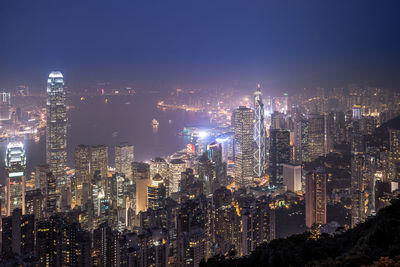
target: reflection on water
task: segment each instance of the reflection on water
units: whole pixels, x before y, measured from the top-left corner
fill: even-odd
[[[107,96],[107,104],[104,96],[88,96],[82,101],[79,95],[68,98],[69,104],[72,108],[68,110],[68,137],[67,141],[68,151],[68,165],[73,167],[74,147],[79,144],[107,144],[109,148],[109,163],[113,166],[114,156],[114,146],[122,142],[129,142],[135,146],[135,160],[144,161],[157,156],[163,157],[185,147],[183,138],[179,136],[178,132],[188,125],[209,125],[207,114],[196,113],[179,110],[170,110],[164,111],[156,108],[156,104],[159,99],[153,95],[137,94],[133,96]],[[26,140],[25,145],[27,152],[27,167],[29,172],[33,170],[33,166],[45,163],[45,136],[43,136],[37,144],[32,140]],[[1,142],[0,147],[0,156],[1,167],[0,172],[2,178],[0,182],[4,181],[4,155],[6,142]],[[153,118],[157,118],[158,126],[154,129],[152,122]]]

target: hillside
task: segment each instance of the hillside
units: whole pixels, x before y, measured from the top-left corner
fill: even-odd
[[[374,217],[370,218],[365,222],[348,231],[334,236],[322,235],[317,239],[313,239],[310,233],[305,233],[291,236],[287,238],[274,240],[270,243],[259,246],[250,256],[232,260],[221,257],[210,258],[206,264],[205,262],[202,266],[309,266],[359,266],[363,265],[386,266],[400,266],[400,199],[395,199],[390,206],[383,209]]]

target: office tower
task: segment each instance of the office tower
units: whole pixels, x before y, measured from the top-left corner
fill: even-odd
[[[104,188],[103,189],[106,196],[109,196],[107,172],[108,172],[108,147],[104,145],[89,146],[80,144],[75,149],[75,176],[76,180],[75,193],[75,198],[76,204],[85,210],[87,207],[88,198],[90,197],[91,193],[91,180],[94,176],[97,171],[103,180],[103,184]]]
[[[283,169],[282,164],[290,162],[291,158],[290,133],[288,130],[272,129],[270,131],[270,147],[269,160],[270,182],[273,186],[274,185],[282,184],[283,180]]]
[[[117,227],[118,231],[123,232],[128,224],[127,211],[127,193],[129,181],[123,173],[117,173],[113,174],[111,179],[112,183],[111,189],[112,187],[112,198],[116,205]],[[115,211],[115,204],[114,209]]]
[[[47,173],[46,178],[46,188],[44,196],[45,198],[45,216],[48,217],[56,213],[57,211],[57,201],[58,197],[57,190],[57,181],[55,176],[50,172],[51,173]]]
[[[147,207],[147,187],[151,184],[150,175],[150,169],[149,164],[144,163],[134,162],[133,165],[133,177],[136,187],[136,200],[135,198],[136,204],[136,214],[137,214],[142,211],[146,211]]]
[[[134,146],[127,143],[121,143],[121,144],[115,147],[115,164],[116,172],[123,173],[127,179],[131,180],[133,179],[132,174],[132,169],[131,167],[134,160]]]
[[[89,176],[92,177],[97,170],[100,171],[100,176],[101,174],[102,179],[107,179],[108,165],[108,147],[105,145],[98,145],[94,146],[90,146],[90,169]]]
[[[262,93],[259,84],[258,87],[254,94],[254,111],[255,116],[254,131],[254,138],[256,145],[254,153],[254,171],[257,177],[261,177],[264,175],[264,171],[266,160],[266,134],[264,122],[264,105],[262,99]]]
[[[10,217],[4,217],[2,220],[2,258],[5,259],[11,258],[14,255],[22,255],[33,254],[34,250],[34,239],[35,235],[34,216],[32,215],[22,215],[22,209],[14,209]]]
[[[326,213],[327,209],[326,182],[326,174],[323,168],[319,167],[311,171],[306,174],[306,193],[305,197],[306,207],[306,227],[311,228],[315,224],[327,224]]]
[[[197,160],[196,171],[200,180],[203,184],[204,189],[203,192],[204,192],[206,196],[208,196],[213,193],[213,189],[217,189],[218,185],[213,183],[215,183],[216,171],[215,164],[211,161],[208,158],[206,153],[205,153]]]
[[[216,141],[217,143],[221,145],[222,149],[222,160],[223,162],[227,162],[229,160],[233,161],[234,159],[234,132],[228,132],[217,136]]]
[[[24,147],[21,142],[10,142],[7,146],[5,162],[5,167],[7,175],[6,182],[6,206],[7,216],[11,216],[12,211],[17,208],[22,210],[22,214],[25,214],[25,179],[26,159]]]
[[[249,108],[242,106],[233,111],[233,117],[235,140],[235,183],[237,187],[245,187],[251,185],[253,180],[254,170],[254,143],[253,139],[254,135],[254,112]]]
[[[0,94],[0,121],[10,120],[11,118],[10,105],[11,107],[11,98],[10,93],[2,92]]]
[[[327,150],[326,146],[325,121],[325,117],[322,115],[312,114],[314,115],[307,115],[308,125],[308,137],[309,141],[308,146],[308,156],[311,161],[321,156],[325,155]]]
[[[147,209],[151,209],[155,210],[157,209],[164,208],[165,206],[166,192],[166,188],[163,179],[161,175],[157,173],[154,177],[151,178],[151,182],[149,186],[147,188]]]
[[[44,198],[42,194],[40,189],[34,189],[36,190],[32,190],[26,191],[25,196],[25,213],[27,214],[31,214],[35,216],[35,220],[41,220],[42,218],[43,210],[42,205],[43,207],[43,200]]]
[[[400,167],[399,169],[400,161],[400,130],[399,128],[397,129],[389,129],[389,139],[390,137],[389,144],[390,142],[389,149],[389,176],[391,181],[400,180]]]
[[[360,127],[360,120],[354,119],[352,122],[351,147],[351,185],[350,189],[352,205],[351,208],[351,225],[352,227],[365,220],[365,211],[364,190],[366,189],[365,170],[365,159],[363,137]]]
[[[74,159],[75,165],[75,201],[76,205],[85,208],[86,203],[88,199],[84,199],[84,184],[88,185],[91,178],[89,174],[90,170],[90,146],[83,145],[79,145],[75,147]]]
[[[297,116],[294,121],[294,141],[295,151],[294,162],[298,164],[302,164],[301,163],[310,161],[309,152],[308,154],[309,140],[309,122],[305,118],[301,116]]]
[[[273,129],[280,129],[282,130],[287,129],[286,123],[285,116],[284,114],[277,111],[276,111],[271,114],[271,124],[270,128]]]
[[[44,195],[45,189],[47,185],[47,175],[50,171],[50,169],[48,165],[38,165],[40,166],[35,166],[35,177],[34,175],[35,183],[35,189],[40,189],[43,195]]]
[[[64,80],[63,75],[59,72],[51,72],[47,81],[47,98],[46,111],[47,115],[46,138],[46,161],[49,166],[51,171],[55,177],[57,182],[57,191],[60,192],[59,187],[65,184],[66,176],[65,168],[66,170],[67,150],[67,125],[66,106],[65,102],[66,98],[66,94],[64,88]]]
[[[166,194],[169,195],[169,182],[170,178],[169,165],[163,158],[157,157],[154,159],[150,160],[149,164],[150,170],[150,177],[152,178],[159,174],[162,178],[164,185],[166,188]]]
[[[366,216],[365,211],[364,200],[365,202],[364,191],[365,187],[364,186],[364,181],[365,159],[363,154],[353,154],[351,161],[351,199],[352,203],[351,210],[351,226],[354,227],[359,223],[364,221]]]
[[[283,182],[287,189],[289,191],[297,193],[297,192],[301,192],[302,188],[301,177],[301,165],[289,164],[283,164]]]
[[[186,169],[186,165],[184,161],[180,159],[173,159],[172,161],[171,159],[169,166],[170,174],[169,189],[169,193],[170,195],[179,191],[179,183],[181,179],[181,173],[185,171]]]
[[[226,162],[223,162],[222,144],[214,142],[210,144],[207,146],[208,158],[215,167],[215,178],[211,185],[212,187],[212,192],[216,189],[221,186],[226,186],[228,185],[227,176],[227,166]]]

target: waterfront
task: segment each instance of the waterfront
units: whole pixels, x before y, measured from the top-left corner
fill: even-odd
[[[114,146],[122,142],[128,142],[134,145],[135,153],[135,161],[145,161],[158,156],[167,156],[184,147],[184,139],[177,134],[184,126],[201,125],[208,126],[209,122],[208,114],[181,110],[162,110],[156,107],[160,97],[156,94],[139,93],[132,96],[85,96],[84,101],[77,95],[72,95],[68,97],[69,108],[68,113],[68,137],[67,141],[68,153],[68,166],[74,167],[74,148],[79,144],[87,144],[91,145],[104,144],[109,145],[109,164],[113,167],[114,159]],[[27,156],[27,174],[31,172],[36,164],[45,164],[45,136],[41,135],[39,143],[32,140],[24,140]],[[3,141],[0,145],[0,153],[4,156],[7,142]],[[1,160],[1,183],[4,183],[4,161]],[[154,117],[159,123],[158,129],[154,129],[152,123]]]

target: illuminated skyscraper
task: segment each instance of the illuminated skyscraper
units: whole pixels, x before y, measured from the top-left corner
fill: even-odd
[[[244,187],[250,185],[252,181],[254,173],[253,167],[254,157],[254,113],[252,109],[242,106],[234,111],[233,116],[235,139],[235,182],[237,187]]]
[[[9,93],[4,92],[0,93],[0,121],[6,120],[10,120],[11,116],[10,109],[11,102],[10,101],[10,93]]]
[[[314,115],[307,115],[308,125],[308,141],[309,139],[308,148],[308,155],[310,160],[313,160],[321,156],[324,156],[326,152],[326,147],[327,141],[326,143],[325,124],[325,119],[323,115],[319,115],[314,114]]]
[[[181,179],[181,173],[186,171],[186,165],[184,161],[180,159],[172,159],[169,165],[170,173],[169,190],[169,194],[175,193],[179,191],[179,183]]]
[[[326,224],[327,220],[326,213],[327,209],[326,186],[326,174],[324,168],[318,168],[311,171],[306,175],[306,194],[305,198],[306,204],[306,224],[307,228],[311,228],[315,224]]]
[[[57,182],[57,187],[59,187],[65,184],[66,176],[65,167],[66,169],[67,151],[67,125],[66,106],[65,102],[66,98],[66,94],[64,88],[64,79],[61,72],[51,72],[47,81],[47,101],[46,108],[47,116],[46,139],[46,159],[51,171],[55,177]],[[58,188],[57,191],[61,191]]]
[[[365,217],[365,205],[364,201],[365,199],[364,192],[366,184],[365,183],[365,158],[363,144],[363,136],[361,132],[360,125],[360,120],[355,117],[353,123],[351,146],[351,198],[352,202],[351,219],[351,226],[353,227],[359,223],[364,221]]]
[[[290,133],[288,130],[270,129],[270,142],[269,165],[269,169],[271,176],[271,181],[270,181],[272,185],[283,184],[283,163],[289,163],[291,159]]]
[[[89,191],[88,184],[89,186],[92,177],[89,176],[90,158],[90,147],[85,145],[78,145],[75,149],[74,162],[75,160],[75,180],[76,178],[75,194],[74,194],[76,205],[80,206],[84,206],[85,202],[84,195],[84,189],[88,189],[86,190]],[[84,188],[85,184],[87,186]]]
[[[93,176],[96,171],[100,171],[100,174],[102,178],[103,179],[107,178],[108,164],[108,147],[105,145],[97,145],[95,146],[91,146],[90,149],[90,171],[89,173],[90,177],[94,177]]]
[[[254,171],[256,176],[260,177],[264,175],[264,169],[266,161],[265,156],[266,158],[266,143],[265,145],[266,137],[266,133],[264,123],[264,105],[262,99],[262,93],[260,89],[260,84],[254,94],[254,108],[255,112],[254,135],[254,139],[256,143],[256,146],[254,154]]]
[[[121,144],[115,147],[115,164],[116,172],[123,173],[127,179],[131,180],[133,179],[132,174],[132,163],[134,160],[134,146],[127,143],[121,143]]]
[[[10,142],[7,147],[5,162],[5,166],[7,174],[6,185],[6,204],[7,216],[11,216],[12,211],[18,208],[22,210],[22,214],[25,214],[25,176],[26,160],[24,147],[21,142]]]
[[[389,129],[390,139],[389,161],[389,176],[391,180],[399,180],[400,178],[400,130],[399,128],[397,129]]]

